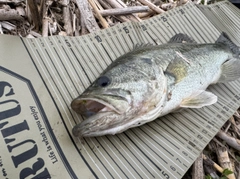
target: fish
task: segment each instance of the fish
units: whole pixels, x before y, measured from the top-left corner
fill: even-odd
[[[137,127],[154,120],[169,113],[178,111],[187,108],[200,108],[211,105],[217,102],[217,96],[211,92],[207,90],[208,86],[218,83],[224,83],[236,80],[240,77],[240,51],[238,46],[234,44],[226,33],[222,32],[215,43],[199,44],[191,37],[182,33],[177,34],[170,39],[168,43],[160,45],[139,45],[130,52],[123,55],[118,58],[109,66],[104,71],[82,94],[74,99],[71,103],[71,108],[85,118],[82,122],[73,127],[72,134],[77,137],[93,137],[107,135],[112,135],[123,132],[130,128]]]

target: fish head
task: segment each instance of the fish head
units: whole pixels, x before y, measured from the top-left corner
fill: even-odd
[[[162,106],[166,98],[166,80],[162,71],[159,67],[152,67],[150,63],[143,64],[138,60],[137,64],[133,60],[129,62],[119,63],[109,68],[88,88],[78,97],[72,101],[71,106],[73,110],[85,117],[83,121],[75,126],[72,131],[74,136],[83,137],[99,136],[109,134],[114,134],[122,132],[131,127],[143,124],[142,120],[148,121],[142,117],[145,116],[151,111],[155,110],[158,106]],[[146,58],[143,62],[146,63]]]

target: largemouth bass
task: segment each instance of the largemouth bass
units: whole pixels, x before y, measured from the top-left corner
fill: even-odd
[[[178,34],[171,38],[168,44],[153,46],[147,46],[137,47],[132,51],[118,58],[102,73],[98,79],[78,97],[72,101],[71,105],[72,109],[87,118],[75,126],[72,131],[74,136],[83,137],[88,137],[119,133],[133,127],[139,126],[154,120],[159,117],[182,108],[199,108],[213,104],[217,102],[217,96],[206,90],[209,85],[221,82],[226,82],[238,79],[240,76],[240,67],[239,48],[229,38],[225,33],[222,33],[216,42],[211,44],[198,44],[190,37],[184,34]]]

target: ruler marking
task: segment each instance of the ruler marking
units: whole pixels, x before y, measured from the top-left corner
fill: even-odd
[[[52,98],[52,94],[51,94],[49,89],[51,88],[48,87],[50,84],[52,91],[53,89],[54,95],[56,95],[56,97],[60,99],[58,96],[58,95],[55,90],[54,86],[55,84],[56,87],[61,97],[63,98],[62,95],[59,90],[57,86],[56,86],[54,81],[53,78],[49,72],[48,68],[46,66],[46,64],[45,64],[43,59],[38,50],[38,49],[33,50],[31,46],[30,47],[32,52],[36,58],[37,59],[39,59],[35,53],[36,51],[37,53],[40,58],[40,59],[45,67],[46,68],[41,67],[43,66],[41,65],[39,60],[37,60],[40,67],[45,76],[48,80],[48,85],[44,80],[45,85],[49,92]],[[70,114],[72,118],[73,117],[73,113],[72,115],[70,108],[69,110],[67,103],[66,105],[66,101],[64,101],[66,106],[69,111],[70,112],[66,112],[65,107],[63,107],[64,105],[60,100],[59,102],[60,104],[67,117],[68,121],[70,121],[69,115],[67,114]],[[52,82],[48,79],[47,74],[48,72],[49,75],[50,77],[54,83],[54,85],[51,83]],[[59,108],[54,100],[54,103],[57,107],[58,110]],[[59,115],[62,116],[62,115],[59,109]],[[64,120],[63,123],[65,126],[66,128],[65,122]],[[69,133],[68,129],[66,127],[67,132]],[[44,69],[46,69],[47,73],[45,72]],[[71,125],[71,122],[70,123]]]
[[[113,179],[114,177],[110,171],[108,169],[103,162],[98,156],[94,151],[93,153],[93,150],[89,150],[91,151],[91,155],[92,153],[98,160],[104,168]],[[101,170],[96,163],[97,162],[92,159],[92,162],[96,164],[94,165],[97,166],[99,170],[105,177],[106,179],[106,177],[102,172]],[[91,149],[91,147],[89,143],[88,143],[86,139],[83,138],[83,139],[85,142],[83,143],[86,143],[89,149]],[[106,161],[107,161],[103,155],[102,155]],[[100,154],[103,154],[100,152],[99,150]],[[116,173],[117,173],[117,172],[113,169]],[[92,140],[91,141],[93,144]],[[111,164],[110,166],[112,167]],[[86,151],[88,151],[87,149]]]
[[[142,142],[140,143],[139,143],[148,153],[151,157],[155,159],[157,162],[158,163],[163,167],[162,172],[163,176],[165,174],[169,176],[168,174],[172,174],[172,172],[171,172],[167,169],[163,163],[158,160],[144,147],[143,146],[142,144],[145,144],[147,148],[148,148],[159,158],[164,162],[165,162],[166,165],[170,166],[170,168],[171,168],[170,164],[164,159],[154,150],[148,145],[147,144],[142,138],[143,137],[144,138],[146,139],[146,137],[142,135],[139,131],[134,128],[133,127],[132,133],[134,133],[134,135]],[[174,161],[173,163],[176,165],[176,164]],[[145,141],[149,142],[148,140]],[[154,146],[151,142],[150,144],[152,144]],[[162,153],[159,149],[158,151],[160,151]],[[157,149],[156,146],[155,148]],[[167,171],[168,173],[165,172]],[[140,137],[141,135],[142,137]],[[139,134],[136,134],[137,133]]]
[[[159,146],[163,149],[169,154],[171,155],[169,156],[165,155],[162,151],[163,150],[161,150],[157,147],[151,142],[152,147],[153,146],[161,153],[168,159],[173,163],[176,164],[177,167],[182,171],[184,171],[181,167],[174,162],[171,158],[175,157],[174,154],[173,154],[168,150],[160,144],[160,142],[158,142],[153,138],[149,135],[143,130],[140,128],[140,130],[144,133],[153,141],[159,145],[157,146]],[[174,151],[169,145],[168,147]],[[158,138],[161,142],[162,141],[162,140]],[[146,135],[143,136],[146,140],[145,136]],[[147,140],[148,142],[150,141],[148,140]],[[149,132],[151,132],[150,130]]]
[[[133,166],[126,158],[118,148],[119,147],[115,147],[117,146],[110,140],[108,136],[105,137],[108,139],[108,140],[118,152],[122,157],[123,159],[124,157],[124,160],[130,165],[128,166],[132,166],[131,167],[137,174],[140,178],[143,178],[136,169],[134,166],[133,168]],[[125,165],[123,166],[132,174],[133,178],[134,176],[128,169]],[[118,156],[112,151],[116,157]],[[130,156],[128,157],[132,159]],[[110,147],[109,147],[110,149],[112,148]],[[115,141],[116,143],[116,140]]]
[[[70,46],[70,45],[68,46],[70,50],[75,58],[75,60],[80,67],[82,68],[85,75],[89,80],[90,82],[94,81],[99,74],[100,73],[95,73],[99,71],[93,63],[94,60],[91,60],[94,55],[91,49],[88,48],[88,45],[84,45],[87,44],[87,43],[85,40],[83,41],[85,44],[80,46],[82,50],[79,50],[75,44],[73,40],[72,43],[74,44]],[[87,51],[91,53],[91,55],[88,55],[88,53],[84,53]],[[89,73],[91,74],[87,74],[87,71],[91,72]],[[81,58],[78,57],[80,56]],[[82,42],[81,44],[83,44]],[[90,85],[89,83],[88,85]]]
[[[78,80],[80,80],[82,85],[84,88],[85,90],[87,86],[86,86],[81,77],[80,77],[78,72],[76,68],[73,64],[72,59],[71,61],[64,47],[62,46],[61,46],[65,54],[69,60],[69,61],[74,69],[75,72],[78,77]]]
[[[180,148],[167,138],[154,128],[153,127],[149,125],[149,123],[144,124],[148,126],[151,128],[151,129],[158,133],[158,135],[159,135],[169,142],[170,143],[177,149],[181,149]]]
[[[103,57],[101,52],[99,51],[99,47],[98,49],[95,43],[93,43],[94,47],[96,48],[98,52],[101,57],[101,59],[104,59],[104,57]],[[103,60],[105,63],[106,67],[103,68],[103,70],[110,64],[106,64],[108,63],[104,60]],[[111,59],[110,58],[110,60],[111,60]]]
[[[57,53],[59,54],[64,58],[62,58],[65,62],[65,63],[67,66],[72,75],[72,78],[74,78],[75,82],[79,81],[76,76],[75,74],[74,76],[74,74],[75,68],[72,63],[72,61],[67,55],[67,58],[65,57],[62,49],[60,48],[62,47],[61,43],[62,45],[61,41],[57,35],[55,40],[55,38],[52,38],[54,43],[56,44],[56,49],[59,49],[55,51],[59,52]],[[80,83],[76,83],[76,84],[80,90],[81,89],[84,87],[82,80],[80,80]],[[73,92],[78,94],[76,95],[80,95],[79,94],[78,90],[77,90]],[[72,67],[74,68],[74,70],[72,70]],[[71,64],[73,66],[71,67],[70,65]],[[56,42],[57,40],[58,42],[58,43]],[[69,64],[69,61],[71,63]]]
[[[71,82],[77,92],[78,90],[78,89],[74,82],[73,81],[70,75],[63,62],[61,58],[57,52],[55,47],[53,47],[53,49],[58,58],[61,62],[62,65],[64,69],[67,74],[67,75],[71,81]]]
[[[59,60],[60,61],[62,66],[67,74],[66,76],[64,72],[62,71],[64,70],[61,70],[62,74],[65,78],[65,79],[67,82],[70,88],[71,86],[69,82],[70,79],[71,83],[75,89],[76,92],[77,90],[77,88],[67,69],[66,68],[66,67],[63,62],[63,61],[56,49],[53,45],[53,41],[48,37],[47,39],[45,38],[46,43],[52,54],[54,58],[55,58],[53,53],[51,49],[53,49],[53,50],[57,56]],[[61,65],[60,67],[59,63],[57,63],[60,69],[61,69]],[[49,44],[47,41],[48,38]],[[49,45],[50,42],[51,48]],[[57,62],[57,59],[54,60]]]
[[[135,152],[132,152],[128,146],[124,143],[120,137],[119,136],[121,135],[117,135],[117,138],[121,141],[122,141],[122,144],[127,148],[128,152],[127,153],[124,149],[122,150],[124,150],[126,154],[126,155],[130,156],[129,155],[128,153],[129,152],[133,155],[138,162],[144,167],[153,178],[155,178],[155,177],[151,171],[150,173],[150,170],[143,164],[139,158],[140,157],[145,161],[141,156],[142,155],[137,156],[133,153]],[[132,145],[127,141],[126,140],[124,137],[125,142],[128,142],[128,144]],[[122,145],[117,142],[120,147],[122,148],[124,147],[120,146]],[[140,171],[142,169],[135,163],[137,162],[133,162],[139,167]],[[113,136],[113,140],[117,141],[116,140]],[[132,150],[134,150],[138,153],[135,149]],[[146,173],[144,172],[143,172],[144,174]],[[148,176],[146,175],[145,175],[146,177]]]
[[[112,62],[114,61],[110,56],[104,45],[101,43],[101,45],[107,55]]]
[[[141,152],[154,166],[160,171],[162,171],[161,167],[160,169],[159,167],[145,152],[130,138],[128,134],[127,134],[128,133],[130,132],[128,130],[127,133],[126,132],[123,133],[126,135],[126,136],[135,146],[136,147],[140,150],[138,151],[142,151]],[[160,176],[158,172],[157,171],[158,176]]]
[[[96,140],[105,152],[114,163],[125,176],[127,178],[129,178],[119,165],[109,153],[109,151],[105,149],[105,148],[101,143],[101,141],[100,143],[97,137],[95,138]],[[110,163],[109,162],[109,167],[110,165],[112,169],[116,172]],[[104,139],[103,141],[105,142]],[[120,177],[119,174],[118,176]]]
[[[60,80],[61,82],[59,82],[59,86],[62,86],[61,83],[62,83],[63,84],[62,90],[65,91],[64,88],[64,86],[67,91],[71,99],[73,98],[69,90],[64,82],[63,78],[62,77],[57,69],[57,68],[48,52],[47,49],[44,49],[49,59],[53,66],[53,67],[57,73],[59,78],[60,78]],[[65,96],[67,97],[66,93]],[[70,102],[72,101],[67,101]],[[64,99],[65,101],[65,98]]]
[[[140,130],[147,135],[146,136],[148,136],[150,139],[152,139],[154,142],[157,143],[161,148],[164,149],[168,154],[170,154],[172,157],[174,157],[174,154],[172,154],[169,150],[166,149],[163,145],[161,145],[159,142],[161,141],[162,143],[163,141],[161,141],[161,139],[159,137],[160,141],[158,142],[158,141],[155,140],[155,139],[151,137],[149,134],[146,133],[144,130],[140,128]],[[149,132],[151,132],[150,130]],[[152,134],[154,135],[153,133]],[[171,147],[169,146],[171,148]]]
[[[167,123],[169,127],[173,130],[186,141],[188,141],[188,138],[192,137],[190,136],[192,135],[188,134],[180,128],[178,127],[180,126],[178,126],[173,123],[172,122],[172,121],[177,122],[176,120],[179,120],[177,119],[171,114],[169,115],[167,115],[166,118],[170,119],[170,121],[166,120],[163,120],[162,122],[167,125]],[[187,137],[185,137],[178,132],[179,131],[180,131]],[[178,131],[174,130],[177,129],[178,129]],[[172,125],[171,127],[169,126]]]
[[[74,46],[76,50],[81,57],[81,62],[79,63],[86,63],[89,70],[90,71],[92,72],[93,77],[91,81],[93,81],[101,72],[103,68],[101,64],[97,58],[95,54],[95,48],[90,48],[89,46],[90,44],[94,46],[95,45],[94,43],[90,43],[87,41],[85,41],[85,44],[87,45],[79,45],[77,46],[74,42]],[[84,53],[87,51],[91,51],[91,55],[88,55],[88,53]],[[89,68],[92,66],[94,68]],[[95,64],[97,63],[98,65]],[[79,44],[81,44],[80,42]],[[79,59],[78,61],[80,61]],[[80,48],[82,49],[79,49]]]
[[[155,121],[158,126],[161,127],[162,127],[162,129],[166,131],[168,133],[169,133],[169,136],[172,136],[183,145],[184,145],[184,142],[179,139],[179,137],[178,133],[175,132],[177,131],[172,130],[169,126],[164,123],[163,120],[167,119],[166,118],[166,116],[164,116],[165,119],[162,118],[161,122]],[[172,133],[173,131],[175,134],[174,136]],[[182,138],[180,138],[184,140],[186,139]],[[160,117],[159,121],[161,119]],[[164,127],[161,126],[164,125]],[[170,130],[171,132],[168,131]]]
[[[64,105],[61,103],[61,105],[64,110],[66,115],[69,116],[66,114],[70,114],[70,115],[73,119],[73,115],[70,109],[69,110],[69,106],[68,104],[65,100],[62,93],[61,92],[58,86],[57,86],[55,81],[48,68],[42,57],[37,49],[35,49],[44,66],[47,71],[47,73],[48,73],[50,77],[52,82],[54,83],[52,85],[49,81],[51,87],[52,87],[53,90],[55,85],[55,87],[59,93],[59,94],[63,100],[63,101],[65,105]],[[66,109],[68,109],[68,112],[66,112]],[[68,116],[68,120],[70,121],[70,119]],[[68,131],[69,134],[68,128],[65,129]],[[62,106],[66,106],[64,107]]]
[[[137,132],[139,135],[138,135],[133,131],[137,131],[134,129],[132,131],[143,144],[144,144],[157,156],[166,164],[168,164],[168,162],[164,159],[157,153],[151,148],[150,148],[148,144],[147,146],[147,143],[143,140],[142,139],[140,136],[140,135],[143,136],[140,134],[139,134],[138,130]],[[150,142],[148,140],[145,141]]]
[[[203,12],[199,11],[199,9],[195,7],[194,8],[190,8],[189,11],[190,12],[185,13],[188,15],[187,18],[190,23],[192,22],[192,24],[190,24],[194,27],[198,27],[196,28],[200,31],[197,31],[198,36],[199,36],[201,37],[197,39],[199,39],[201,43],[208,43],[206,42],[210,41],[208,35],[209,33],[206,32],[205,28],[203,28],[202,20],[198,18],[200,17],[199,13],[202,13]],[[199,15],[193,16],[191,16],[192,12]],[[208,22],[206,21],[204,21],[204,25],[208,24]],[[202,16],[202,14],[201,14],[201,18]],[[192,25],[195,24],[195,26]],[[210,39],[212,39],[211,37]],[[204,41],[201,41],[202,40]]]
[[[85,68],[84,70],[83,66],[79,61],[75,53],[72,48],[70,49],[76,60],[79,64],[85,75],[85,76],[87,79],[89,83],[87,84],[90,84],[92,82],[87,74]]]
[[[48,86],[43,78],[43,76],[40,72],[40,71],[39,66],[40,66],[45,76],[46,74],[46,73],[40,64],[39,60],[37,57],[36,53],[36,51],[40,58],[40,60],[44,60],[41,57],[41,56],[37,49],[33,50],[31,45],[30,45],[28,40],[26,40],[26,41],[30,47],[31,51],[31,54],[30,51],[27,47],[27,45],[22,38],[20,38],[26,50],[34,65],[44,84],[51,98],[53,99],[53,98],[52,94],[51,94]],[[56,150],[68,172],[71,177],[76,177],[74,172],[70,166],[62,151],[56,138],[52,131],[53,130],[49,130],[50,125],[48,121],[44,121],[45,125],[49,127],[47,127],[47,130],[54,145]],[[66,127],[65,121],[64,121],[61,113],[60,112],[59,108],[54,100],[53,101],[53,102],[56,107],[56,109],[62,121],[64,126],[66,128],[68,135],[69,133],[69,132]],[[85,161],[84,157],[81,156],[86,165],[87,165],[94,176],[96,176],[96,175]],[[37,104],[38,108],[42,108],[42,106]],[[70,138],[74,145],[74,143],[72,137],[70,137]],[[34,61],[32,54],[33,55],[36,57]],[[39,64],[40,65],[38,66],[37,65],[36,60]],[[49,79],[48,82],[49,82],[51,87],[52,87]],[[35,45],[34,47],[36,47]]]
[[[114,61],[119,57],[122,55],[124,55],[119,51],[118,50],[118,46],[117,48],[116,44],[120,44],[119,40],[118,42],[118,37],[117,39],[117,43],[115,40],[115,43],[113,43],[109,44],[108,40],[106,39],[107,44],[109,47],[110,48],[111,48],[114,55],[113,61]],[[111,37],[112,42],[114,42],[114,41]],[[115,48],[114,49],[112,48],[113,46],[113,44]]]

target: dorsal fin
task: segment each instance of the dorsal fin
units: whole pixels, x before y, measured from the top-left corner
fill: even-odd
[[[136,44],[134,44],[132,51],[144,48],[154,46],[153,44],[149,43],[140,43],[142,44],[138,43]]]
[[[232,53],[238,57],[240,54],[240,50],[238,46],[232,42],[232,41],[229,37],[225,32],[222,32],[218,39],[217,39],[216,43],[221,43],[227,45],[232,52]]]
[[[168,43],[197,43],[193,38],[185,34],[181,33],[174,35],[169,41]]]

